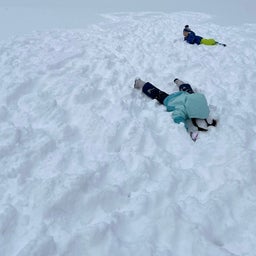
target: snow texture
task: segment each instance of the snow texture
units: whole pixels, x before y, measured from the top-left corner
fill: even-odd
[[[211,22],[211,17],[203,13],[182,12],[173,14],[157,13],[120,13],[105,15],[106,21],[82,30],[57,30],[36,32],[0,42],[0,139],[0,240],[1,256],[149,256],[254,256],[256,245],[256,191],[255,156],[256,112],[255,97],[256,73],[255,69],[256,49],[256,24],[245,24],[238,26],[220,26]],[[204,93],[210,105],[212,115],[219,120],[218,126],[205,134],[201,133],[196,144],[191,140],[182,125],[175,124],[163,106],[149,99],[133,87],[134,79],[139,76],[169,93],[177,90],[172,80],[177,77],[190,83],[196,90]],[[200,35],[226,43],[228,47],[216,46],[190,45],[183,42],[182,28],[187,22]]]

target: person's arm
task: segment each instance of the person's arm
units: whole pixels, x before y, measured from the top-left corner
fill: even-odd
[[[175,108],[172,113],[172,118],[174,122],[178,124],[183,123],[185,124],[186,117],[185,110],[184,108]]]
[[[196,36],[194,32],[192,30],[187,37],[186,40],[186,41],[191,44],[194,44],[195,38]]]
[[[168,112],[172,112],[172,118],[174,122],[179,124],[180,123],[182,122],[185,123],[185,117],[184,110],[175,108],[176,107],[172,105],[168,105],[167,107],[166,105],[166,108]]]

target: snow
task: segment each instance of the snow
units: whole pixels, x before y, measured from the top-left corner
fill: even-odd
[[[220,25],[213,22],[209,14],[185,11],[172,13],[154,12],[125,13],[105,14],[103,22],[91,25],[83,29],[65,29],[38,31],[0,41],[1,82],[0,93],[0,238],[1,256],[66,256],[127,255],[182,256],[186,255],[205,256],[254,256],[256,244],[256,200],[255,149],[256,117],[255,94],[256,24]],[[139,76],[169,93],[176,91],[173,79],[177,77],[188,82],[198,91],[205,93],[211,108],[211,114],[219,120],[218,126],[201,135],[196,143],[191,140],[182,125],[174,124],[163,106],[149,99],[133,87],[134,78]],[[184,25],[189,24],[200,35],[213,38],[228,45],[211,47],[185,44],[181,33]]]
[[[109,0],[105,1],[99,0],[34,0],[1,0],[0,7],[0,40],[11,38],[15,35],[23,36],[30,33],[35,30],[43,31],[53,29],[83,29],[92,24],[102,21],[102,14],[108,13],[125,12],[159,12],[170,13],[187,11],[207,13],[211,15],[212,21],[216,24],[228,26],[233,25],[238,25],[246,23],[256,23],[256,2],[253,0],[229,0],[222,1],[203,0],[195,0],[191,1],[185,0],[174,1],[164,0],[153,1],[143,0],[138,1],[136,0],[123,1],[117,0]]]

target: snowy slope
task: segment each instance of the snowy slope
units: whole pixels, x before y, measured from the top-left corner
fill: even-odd
[[[74,30],[39,32],[0,43],[0,80],[0,240],[1,256],[36,256],[40,255],[82,256],[114,256],[146,255],[163,256],[222,256],[239,255],[254,256],[256,245],[256,197],[255,153],[256,115],[255,96],[256,23],[230,27],[213,24],[209,16],[202,13],[183,12],[171,14],[157,13],[124,13],[106,15],[108,22],[91,26],[85,30]],[[175,77],[181,78],[206,95],[212,110],[212,115],[219,119],[219,126],[200,136],[196,143],[192,142],[182,126],[174,124],[164,107],[150,100],[133,88],[134,79],[138,76],[170,93],[177,90],[172,82]],[[212,37],[229,45],[225,48],[220,46],[212,47],[188,45],[182,41],[182,28],[187,23],[200,35]]]

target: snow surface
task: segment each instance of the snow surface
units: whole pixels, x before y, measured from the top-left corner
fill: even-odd
[[[211,22],[210,16],[202,13],[183,12],[174,14],[156,13],[119,13],[104,16],[109,21],[80,30],[61,30],[37,32],[0,43],[1,82],[0,93],[0,238],[1,256],[109,256],[151,256],[254,256],[256,245],[256,193],[255,154],[256,114],[255,97],[256,24],[245,24],[238,26],[221,26]],[[219,126],[200,136],[196,144],[191,140],[182,125],[175,125],[163,106],[149,99],[133,88],[134,79],[138,76],[170,93],[177,90],[172,82],[175,77],[185,80],[207,96],[214,117],[218,118]],[[188,23],[200,36],[213,37],[221,42],[227,43],[228,47],[217,46],[213,47],[189,45],[183,42],[181,33],[183,26]]]
[[[18,35],[22,36],[35,30],[64,29],[82,29],[91,24],[94,24],[102,20],[101,14],[121,12],[158,12],[171,13],[183,11],[196,12],[202,12],[210,15],[215,24],[224,25],[238,25],[246,23],[256,23],[256,0],[227,0],[223,1],[219,0],[211,1],[213,0],[181,0],[177,1],[163,0],[159,0],[155,1],[151,0],[131,0],[127,1],[113,0],[33,0],[0,0],[0,40],[4,40],[13,36]]]

